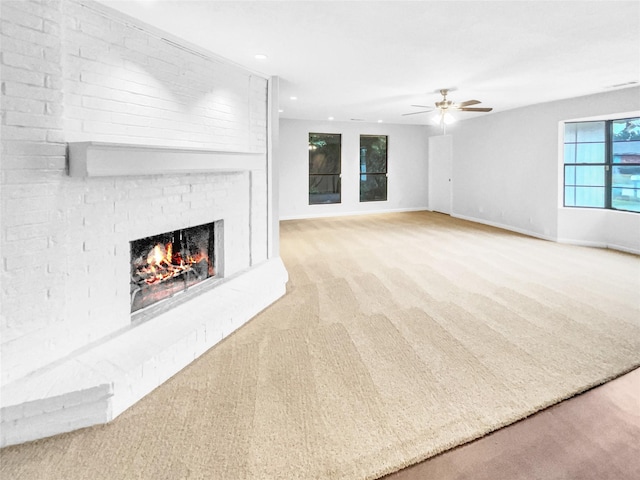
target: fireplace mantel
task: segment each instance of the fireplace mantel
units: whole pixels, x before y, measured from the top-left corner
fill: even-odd
[[[207,172],[229,172],[264,169],[264,153],[220,151],[143,145],[97,142],[69,142],[69,176],[83,178],[88,177],[131,176]]]

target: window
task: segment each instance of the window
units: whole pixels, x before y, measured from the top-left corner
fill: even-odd
[[[387,143],[388,137],[380,135],[360,135],[360,202],[375,201],[387,201]]]
[[[565,181],[565,206],[594,207],[605,208],[606,134],[606,121],[592,122],[570,123],[565,125],[564,173]]]
[[[640,118],[566,123],[564,143],[564,207],[585,207],[613,209],[640,212]]]
[[[320,204],[341,203],[341,184],[340,180],[341,166],[341,134],[309,133],[309,204]]]
[[[611,208],[631,211],[640,212],[640,118],[624,120],[617,120],[612,122],[612,141]]]

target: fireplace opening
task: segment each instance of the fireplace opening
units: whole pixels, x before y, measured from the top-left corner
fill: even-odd
[[[216,253],[216,239],[220,235],[216,230],[216,222],[206,224],[164,233],[136,240],[130,242],[131,260],[131,314],[174,296],[210,278],[221,276],[217,270]]]

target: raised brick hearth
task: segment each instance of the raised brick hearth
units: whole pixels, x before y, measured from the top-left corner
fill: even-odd
[[[285,293],[287,274],[277,252],[277,201],[271,179],[275,166],[271,148],[278,138],[273,120],[277,105],[275,82],[197,49],[90,0],[31,1],[0,1],[2,20],[2,155],[1,276],[1,445],[13,444],[110,420]],[[132,322],[130,286],[130,245],[133,240],[214,222],[224,225],[223,276],[196,292]]]

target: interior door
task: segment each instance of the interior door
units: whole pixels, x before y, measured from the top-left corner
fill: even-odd
[[[429,188],[429,206],[430,210],[447,214],[451,214],[452,202],[452,135],[442,135],[429,138],[428,160]]]

